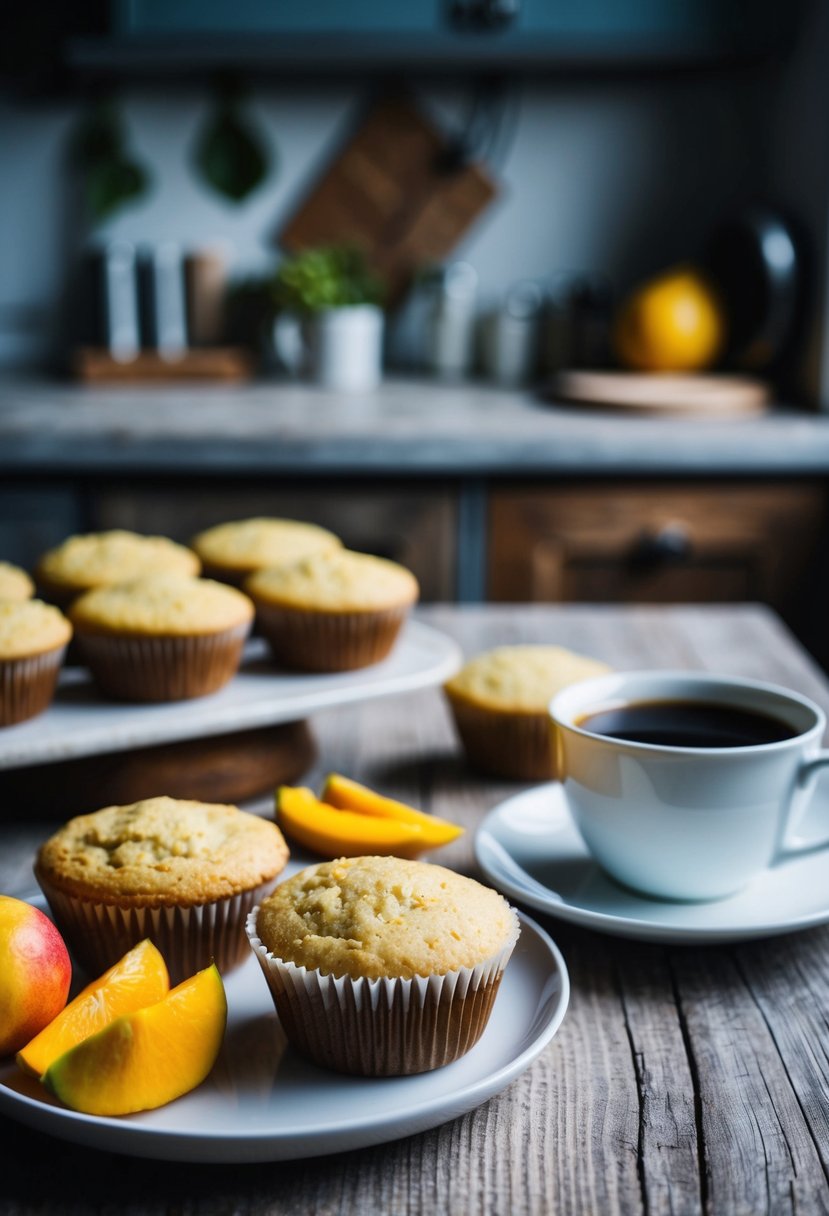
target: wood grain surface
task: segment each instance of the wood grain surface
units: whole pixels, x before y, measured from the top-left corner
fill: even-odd
[[[365,1151],[279,1165],[193,1166],[149,1162],[85,1150],[0,1119],[0,1212],[7,1216],[129,1213],[348,1216],[432,1214],[605,1216],[655,1213],[806,1214],[829,1212],[829,928],[732,947],[669,947],[621,941],[539,917],[564,952],[573,984],[571,1007],[558,1034],[532,1067],[501,1094],[468,1115],[430,1132]],[[530,640],[561,643],[627,668],[640,666],[706,668],[783,682],[829,707],[829,688],[823,676],[770,612],[761,608],[626,608],[569,607],[426,609],[422,617],[459,639],[468,655],[493,644]],[[309,781],[334,768],[466,825],[467,835],[440,855],[446,863],[473,874],[472,832],[488,810],[518,788],[475,776],[464,764],[439,690],[323,713],[313,723],[320,752]],[[0,889],[23,897],[33,890],[30,867],[34,848],[55,824],[30,817],[23,806],[18,819],[0,823]]]

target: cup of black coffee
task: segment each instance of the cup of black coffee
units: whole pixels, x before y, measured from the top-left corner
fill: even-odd
[[[797,853],[829,846],[829,823],[826,838],[804,841],[795,832],[808,803],[814,774],[829,763],[829,753],[820,750],[827,719],[819,706],[795,692],[752,680],[682,672],[630,672],[594,678],[566,688],[551,702],[559,771],[570,812],[594,857],[615,879],[640,891],[666,899],[701,900],[724,898],[736,892],[767,867]]]

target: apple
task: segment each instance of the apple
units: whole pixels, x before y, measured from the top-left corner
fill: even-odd
[[[0,1057],[15,1052],[24,1046],[50,1022],[65,1007],[71,980],[71,963],[65,943],[57,928],[41,911],[26,902],[0,894]]]

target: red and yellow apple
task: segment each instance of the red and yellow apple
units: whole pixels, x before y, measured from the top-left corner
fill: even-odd
[[[0,1057],[16,1052],[26,1044],[60,1013],[66,1004],[71,978],[71,962],[63,939],[53,923],[40,911],[28,903],[8,896],[0,895]]]

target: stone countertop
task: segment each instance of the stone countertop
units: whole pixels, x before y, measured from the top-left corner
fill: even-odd
[[[829,416],[778,408],[761,417],[721,419],[635,415],[546,402],[531,394],[472,383],[452,387],[425,381],[391,379],[370,395],[346,396],[294,383],[260,382],[247,386],[84,387],[56,382],[6,379],[0,383],[0,470],[7,472],[76,473],[200,472],[231,475],[282,472],[334,475],[457,476],[685,474],[803,475],[829,473]]]

